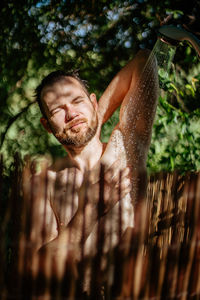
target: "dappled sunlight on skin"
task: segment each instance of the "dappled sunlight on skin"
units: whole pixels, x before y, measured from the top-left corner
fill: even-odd
[[[96,113],[94,113],[94,117],[92,121],[90,127],[88,124],[88,120],[83,118],[78,120],[76,118],[67,125],[65,127],[61,133],[55,131],[54,134],[55,136],[62,145],[73,146],[79,147],[85,145],[93,138],[96,133],[98,125],[97,117]]]
[[[52,132],[61,144],[67,146],[77,146],[75,147],[85,146],[95,135],[98,127],[98,123],[96,97],[94,94],[89,95],[80,83],[73,77],[62,76],[59,80],[50,85],[44,86],[41,93],[42,104],[45,112],[45,117],[41,118],[41,122],[48,132]]]
[[[58,279],[62,277],[65,272],[65,265],[68,264],[68,268],[67,273],[71,270],[68,263],[70,260],[73,261],[74,251],[73,247],[73,243],[70,238],[70,231],[68,235],[64,235],[58,241],[55,245],[51,245],[46,250],[45,248],[41,249],[38,257],[33,255],[33,270],[34,276],[37,276],[37,271],[38,267],[41,273],[41,269],[42,271],[47,278],[51,277],[53,273]],[[113,222],[113,218],[108,221],[108,217],[105,225],[103,221],[93,229],[93,232],[96,232],[90,242],[85,246],[82,243],[82,253],[78,254],[78,258],[80,254],[84,257],[90,257],[90,261],[97,255],[99,255],[99,249],[103,248],[102,249],[102,258],[107,253],[109,249],[113,248],[113,241],[115,245],[120,240],[119,233],[121,230],[121,228],[118,229],[118,237],[117,241],[113,240],[112,234]],[[69,191],[67,188],[63,196],[60,195],[60,201],[56,201],[57,206],[55,211],[61,211],[65,210],[67,212],[72,204],[68,204],[68,210],[62,205],[66,205],[63,200],[65,200],[68,195]],[[67,173],[62,173],[62,174],[59,180],[64,181],[68,179]],[[92,196],[92,201],[94,201],[94,193],[92,194],[88,191],[87,195],[88,199]],[[88,277],[86,277],[84,283],[84,287],[88,289]],[[100,262],[100,267],[103,263],[105,269],[107,264],[105,264],[106,260],[105,259]],[[87,216],[88,212],[85,211],[86,215],[84,223],[87,224]],[[93,213],[94,215],[95,211],[89,211],[89,214]],[[102,240],[102,236],[108,237],[104,240]],[[34,227],[38,225],[40,227],[39,223],[35,223]],[[89,270],[87,268],[84,272],[88,273]],[[72,258],[70,252],[72,251],[73,253]],[[60,233],[62,233],[62,228],[60,228]],[[81,227],[83,226],[83,231],[84,229],[84,224],[82,224]],[[73,270],[73,263],[71,267]],[[35,209],[39,208],[38,205]],[[46,174],[44,170],[43,174]],[[74,279],[76,281],[76,275]],[[53,195],[56,196],[55,192]],[[121,212],[119,210],[118,214]],[[120,225],[118,223],[118,228]],[[90,264],[90,269],[92,266]],[[42,184],[42,181],[39,183]],[[60,225],[60,219],[59,222]]]
[[[108,151],[112,152],[112,148],[113,146],[115,158],[120,159],[120,163],[122,168],[129,166],[131,171],[131,179],[132,189],[128,199],[122,203],[127,203],[127,213],[129,209],[129,217],[131,214],[132,221],[135,219],[134,223],[135,229],[141,230],[141,226],[148,226],[148,224],[145,225],[141,220],[145,220],[146,205],[145,201],[147,180],[146,169],[146,160],[151,138],[151,132],[157,104],[156,100],[158,96],[158,85],[157,66],[156,59],[153,52],[146,51],[145,56],[143,51],[137,54],[137,59],[134,64],[134,73],[130,87],[122,103],[120,113],[120,123],[114,130],[111,136],[108,147]],[[135,212],[137,209],[139,218],[135,218],[131,212],[131,206],[135,205]],[[129,226],[133,226],[133,222],[132,225],[130,223]],[[126,217],[126,222],[129,220]]]
[[[40,181],[40,189],[36,189],[35,183],[38,177],[34,170],[34,164],[27,163],[22,175],[19,171],[13,179],[12,188],[15,192],[15,197],[10,197],[10,204],[6,213],[13,220],[19,219],[12,241],[11,250],[17,255],[12,258],[13,262],[7,275],[2,274],[2,267],[0,272],[1,290],[5,295],[14,297],[23,294],[25,300],[31,296],[40,299],[49,299],[56,297],[61,300],[67,297],[74,299],[95,299],[98,293],[104,295],[105,299],[118,297],[136,299],[146,298],[151,299],[161,299],[165,296],[175,299],[179,297],[200,295],[199,243],[200,229],[200,204],[199,200],[200,190],[200,174],[192,174],[181,175],[175,172],[171,174],[160,173],[149,178],[148,191],[146,200],[148,205],[146,216],[149,220],[150,225],[147,232],[145,227],[141,227],[140,232],[135,233],[131,227],[122,238],[119,223],[118,240],[118,248],[112,248],[112,232],[113,224],[112,213],[105,223],[101,222],[97,225],[97,233],[96,238],[91,245],[91,252],[86,254],[84,244],[88,214],[94,214],[94,210],[83,210],[84,217],[81,226],[81,241],[78,248],[74,249],[73,241],[69,235],[62,235],[57,244],[50,247],[43,248],[35,255],[39,245],[46,240],[48,234],[52,234],[54,226],[47,218],[47,203],[45,199],[46,188],[49,183],[47,177],[47,164],[42,167]],[[23,199],[22,199],[15,183],[19,178],[23,178]],[[0,235],[1,246],[0,253],[5,249],[5,236]],[[81,259],[78,264],[74,257],[74,253],[77,249]],[[5,215],[2,226],[5,228],[10,221]],[[14,209],[16,200],[19,204],[21,200],[21,206],[18,212]],[[60,201],[60,210],[66,209],[64,202]],[[43,207],[39,205],[39,198],[43,195]],[[109,251],[104,252],[107,242],[110,247]],[[67,180],[67,174],[63,174],[62,180]],[[84,290],[88,292],[88,297],[82,295]],[[1,279],[7,276],[6,282]],[[20,218],[15,214],[20,212]],[[118,214],[123,212],[119,209]],[[88,192],[87,197],[92,193]]]

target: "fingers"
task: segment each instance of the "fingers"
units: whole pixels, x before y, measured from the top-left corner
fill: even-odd
[[[106,196],[105,198],[109,201],[113,200],[112,202],[116,203],[118,201],[124,197],[129,193],[131,192],[132,186],[130,178],[130,168],[128,167],[124,168],[126,169],[120,170],[113,170],[109,170],[106,175],[107,179],[106,181],[107,187],[105,190],[106,192]]]
[[[117,169],[119,172],[120,166],[120,160],[118,159],[114,161],[111,165],[107,167],[105,165],[105,176],[109,175],[113,176],[113,175],[116,171]]]
[[[109,170],[105,172],[105,176],[104,178],[108,184],[112,184],[110,185],[114,186],[118,184],[119,184],[119,181],[123,182],[126,179],[130,178],[130,169],[131,168],[127,167],[122,170],[120,169],[109,168]]]
[[[108,169],[114,169],[118,168],[119,170],[120,164],[120,159],[115,160],[111,165],[110,165]]]
[[[123,177],[130,176],[130,167],[125,167],[127,168],[123,169],[122,173],[122,177],[125,176]]]
[[[131,186],[132,188],[129,172],[129,170],[125,170],[127,171],[122,172],[120,177],[119,178],[118,182],[116,183],[115,188],[118,189],[118,193],[121,193],[121,197],[122,197],[131,191]]]
[[[131,178],[125,178],[123,179],[125,180],[121,181],[120,186],[120,191],[119,189],[120,193],[120,198],[126,197],[125,196],[125,195],[131,192],[132,186],[130,179]]]
[[[129,166],[123,169],[122,171],[119,167],[120,160],[116,160],[112,165],[105,170],[106,167],[104,165],[100,165],[101,169],[97,168],[94,170],[86,172],[84,178],[84,183],[81,185],[84,186],[84,194],[87,189],[88,200],[90,203],[90,197],[95,204],[97,199],[98,202],[99,196],[100,180],[104,179],[103,180],[104,188],[104,201],[112,202],[113,197],[115,203],[124,197],[128,193],[131,191],[130,170]],[[100,176],[104,176],[101,179]],[[94,200],[95,197],[95,202]]]
[[[120,167],[120,159],[116,160],[108,167],[106,165],[102,164],[98,164],[95,169],[85,172],[84,181],[90,182],[88,183],[90,184],[94,184],[98,182],[100,178],[98,177],[101,175],[101,171],[103,171],[102,174],[104,174],[104,180],[108,182],[109,183],[117,183],[118,179],[119,181],[119,177],[120,171],[122,174],[122,178],[129,176],[130,172],[130,168],[128,167],[127,167],[122,170]]]

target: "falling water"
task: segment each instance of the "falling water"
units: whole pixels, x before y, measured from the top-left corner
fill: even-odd
[[[169,73],[172,66],[173,59],[176,51],[176,47],[163,42],[159,39],[158,39],[154,46],[153,50],[151,55],[155,56],[157,61],[158,67],[158,71],[160,87],[162,88],[163,86],[163,81],[167,79],[169,77]]]

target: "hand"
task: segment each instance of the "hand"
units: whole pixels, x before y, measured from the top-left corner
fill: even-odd
[[[107,167],[104,165],[100,164],[96,170],[88,171],[85,175],[83,183],[79,191],[79,209],[90,207],[93,209],[94,207],[98,207],[98,215],[101,216],[107,213],[117,202],[125,197],[127,193],[131,191],[130,173],[130,169],[128,167],[123,169],[123,170],[119,168],[119,162],[117,159],[111,166]]]

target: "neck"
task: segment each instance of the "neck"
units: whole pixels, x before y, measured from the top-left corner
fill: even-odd
[[[80,147],[68,146],[64,146],[67,152],[68,152],[69,158],[73,163],[76,167],[82,171],[91,169],[97,164],[101,157],[103,149],[103,145],[97,136],[95,136],[87,145]]]

